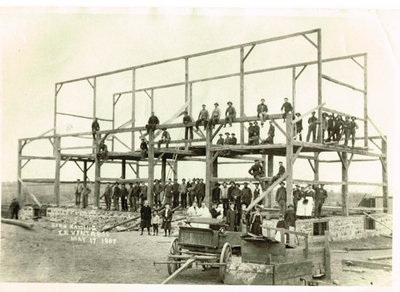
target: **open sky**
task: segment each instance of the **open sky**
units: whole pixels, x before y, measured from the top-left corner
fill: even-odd
[[[397,171],[397,124],[394,119],[398,114],[399,72],[399,12],[370,10],[324,10],[320,9],[298,10],[228,9],[107,8],[0,8],[1,56],[1,181],[15,181],[17,172],[17,138],[39,135],[53,127],[54,86],[56,82],[163,59],[315,28],[322,28],[322,58],[368,52],[368,100],[369,115],[389,140],[389,180],[391,194],[399,188],[394,183]],[[254,110],[261,97],[266,97],[271,112],[277,113],[284,97],[291,95],[291,72],[287,70],[245,79],[245,114],[254,116]],[[316,50],[303,38],[256,47],[245,63],[246,70],[312,60],[316,57]],[[223,109],[228,99],[238,104],[239,92],[237,78],[194,86],[194,116],[203,102],[211,108],[214,101],[219,101]],[[197,58],[191,62],[190,79],[238,72],[238,51],[205,58]],[[327,107],[362,116],[362,94],[323,81],[323,97]],[[92,94],[88,83],[83,82],[76,85],[65,85],[60,92],[59,106],[65,111],[91,116],[92,112]],[[129,73],[114,77],[98,79],[98,115],[104,118],[111,118],[112,93],[130,89]],[[183,64],[178,62],[156,69],[143,70],[138,75],[138,87],[184,81]],[[317,104],[315,69],[310,67],[305,70],[298,83],[296,107],[303,113]],[[182,89],[157,91],[155,111],[164,122],[181,106],[184,99]],[[323,66],[323,72],[337,79],[362,87],[362,70],[353,61]],[[380,182],[381,177],[380,163],[357,164],[353,162],[349,180]],[[23,170],[23,177],[53,177],[54,164],[31,162]],[[59,119],[57,132],[89,131],[90,120],[75,120]],[[136,124],[144,124],[149,112],[148,97],[138,94]],[[179,171],[185,177],[204,177],[204,165],[183,163]],[[117,126],[129,120],[130,99],[127,95],[117,106]],[[321,172],[321,179],[340,180],[340,165],[326,168]],[[44,155],[52,155],[50,144],[46,141],[34,148],[34,142],[25,151]],[[62,168],[62,178],[74,179],[80,176],[79,169],[73,165]],[[300,161],[295,170],[298,178],[311,178],[309,165]],[[244,176],[248,168],[221,168],[222,176]],[[119,177],[119,168],[104,169],[105,176]],[[102,121],[102,130],[111,127]],[[176,137],[183,134],[178,131],[172,134]],[[370,134],[377,134],[370,125]]]

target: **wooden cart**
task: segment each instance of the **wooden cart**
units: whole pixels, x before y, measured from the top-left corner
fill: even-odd
[[[202,227],[181,226],[179,229],[179,236],[171,242],[169,253],[166,261],[160,262],[154,262],[154,264],[166,264],[169,277],[161,283],[165,284],[179,275],[182,271],[195,265],[201,265],[204,269],[213,268],[219,268],[220,281],[224,281],[225,270],[227,265],[231,260],[233,250],[240,248],[241,243],[240,232],[224,231],[224,225],[220,220],[205,218],[191,218],[186,221],[190,224],[196,225],[201,224]]]

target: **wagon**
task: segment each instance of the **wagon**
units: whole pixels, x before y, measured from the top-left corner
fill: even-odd
[[[190,268],[194,265],[201,265],[204,269],[215,268],[219,268],[219,275],[222,282],[224,281],[224,277],[226,266],[231,260],[232,253],[240,250],[241,243],[240,232],[228,231],[224,230],[224,225],[221,220],[208,218],[188,218],[187,222],[196,226],[198,225],[204,227],[181,226],[179,229],[179,236],[171,242],[169,253],[166,261],[160,262],[154,262],[154,264],[166,264],[169,276],[162,284],[166,283],[173,279],[186,269]],[[213,228],[209,228],[210,224]]]

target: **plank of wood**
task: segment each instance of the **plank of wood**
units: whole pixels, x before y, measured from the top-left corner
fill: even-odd
[[[24,228],[31,229],[34,227],[34,224],[30,223],[26,223],[18,220],[10,219],[1,218],[1,223],[9,224],[19,226]]]
[[[380,256],[372,257],[368,257],[368,260],[372,261],[377,260],[381,260],[392,259],[392,255],[387,255],[389,256]]]
[[[195,259],[189,259],[178,269],[166,279],[160,284],[166,284],[170,281],[178,276],[181,272],[187,268],[193,263],[197,260]]]
[[[350,248],[346,247],[345,250],[350,251],[359,251],[376,250],[383,250],[392,249],[392,247],[366,247]]]
[[[352,272],[360,273],[364,273],[366,271],[362,269],[343,268],[342,269],[343,271]]]
[[[352,260],[344,260],[346,259],[342,260],[342,265],[356,267],[361,267],[365,268],[374,269],[391,270],[393,265],[378,263],[366,261]]]

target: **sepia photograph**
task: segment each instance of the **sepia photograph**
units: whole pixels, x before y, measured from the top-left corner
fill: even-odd
[[[398,167],[398,115],[400,80],[400,10],[385,8],[346,8],[290,7],[282,8],[211,5],[108,5],[94,6],[0,6],[1,178],[0,284],[5,290],[23,284],[17,291],[45,291],[47,283],[69,284],[62,289],[78,289],[70,284],[124,284],[118,287],[161,289],[176,285],[191,285],[198,290],[214,284],[218,289],[302,286],[318,286],[322,288],[393,289],[398,281],[396,274],[395,226]],[[35,288],[33,283],[45,284]]]

